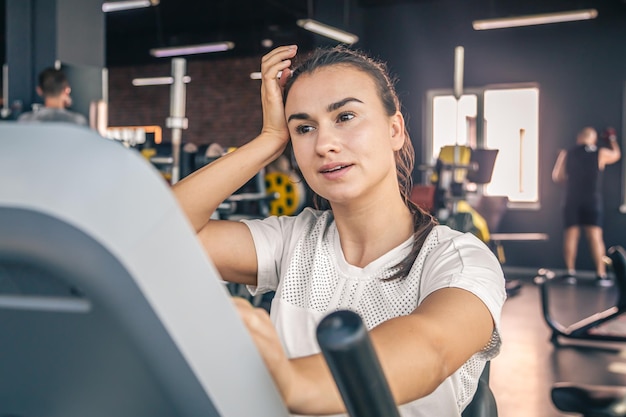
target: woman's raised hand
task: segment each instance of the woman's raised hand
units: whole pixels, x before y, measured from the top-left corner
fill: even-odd
[[[261,96],[263,111],[263,127],[262,132],[276,137],[286,144],[289,139],[289,134],[285,117],[283,99],[283,89],[285,84],[291,73],[290,67],[292,58],[296,55],[297,49],[295,45],[277,47],[262,58],[261,68],[262,78]]]

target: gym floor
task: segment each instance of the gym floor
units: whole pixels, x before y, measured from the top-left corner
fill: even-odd
[[[573,416],[556,410],[551,400],[550,391],[555,382],[569,382],[579,384],[626,386],[626,343],[581,341],[561,337],[557,347],[550,340],[552,333],[543,319],[539,287],[533,283],[534,276],[522,275],[518,277],[523,285],[519,293],[509,298],[504,305],[501,326],[503,345],[500,355],[491,362],[490,386],[496,398],[499,417],[546,417]],[[577,281],[577,285],[569,285],[562,282],[555,282],[550,285],[550,311],[557,322],[567,326],[614,305],[617,295],[616,286],[606,288],[595,285],[592,272]],[[626,317],[612,322],[611,331],[626,335]]]

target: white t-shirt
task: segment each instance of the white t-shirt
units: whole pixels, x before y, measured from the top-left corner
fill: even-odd
[[[254,238],[258,262],[258,285],[249,289],[254,293],[276,291],[271,308],[270,315],[289,357],[300,357],[320,352],[316,337],[317,324],[329,313],[342,309],[358,312],[368,330],[391,318],[410,314],[431,293],[441,288],[454,287],[470,291],[483,301],[493,316],[495,328],[489,345],[470,359],[428,396],[399,407],[402,417],[459,416],[472,398],[485,363],[498,354],[501,342],[498,331],[502,306],[506,298],[504,276],[499,262],[486,245],[472,234],[455,231],[446,226],[435,226],[427,238],[408,276],[404,278],[387,280],[393,269],[411,250],[412,238],[363,268],[348,264],[344,257],[334,219],[331,211],[318,211],[306,208],[296,217],[271,217],[261,220],[245,220]]]

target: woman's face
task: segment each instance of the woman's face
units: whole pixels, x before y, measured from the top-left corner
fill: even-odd
[[[404,140],[404,120],[399,112],[392,116],[386,114],[374,83],[368,74],[348,65],[334,65],[320,68],[312,73],[301,75],[293,84],[287,97],[285,108],[294,154],[300,169],[309,186],[318,194],[333,203],[343,204],[374,194],[384,199],[386,193],[398,193],[398,188],[394,152],[402,147]]]

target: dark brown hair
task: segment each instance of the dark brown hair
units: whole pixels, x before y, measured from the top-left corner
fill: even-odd
[[[350,66],[369,75],[375,84],[380,98],[387,115],[392,116],[402,108],[394,86],[394,80],[390,76],[385,63],[373,59],[362,52],[341,46],[330,48],[319,48],[315,50],[296,66],[285,86],[284,99],[286,101],[290,88],[300,75],[312,73],[320,68],[335,65],[345,65]],[[405,141],[401,149],[395,152],[397,175],[401,196],[413,215],[414,221],[414,240],[412,249],[409,255],[396,266],[397,270],[391,278],[397,278],[407,276],[416,259],[427,236],[437,222],[434,218],[411,201],[412,179],[412,173],[414,166],[414,149],[408,132],[405,126]],[[313,201],[315,208],[322,209],[330,209],[330,203],[325,199],[314,192]]]
[[[65,75],[62,71],[52,67],[48,67],[41,71],[38,77],[38,85],[40,88],[44,97],[55,97],[60,95],[69,84]]]

